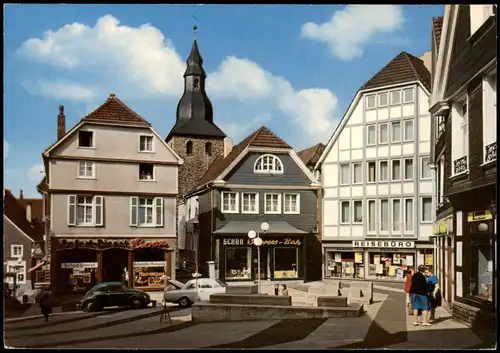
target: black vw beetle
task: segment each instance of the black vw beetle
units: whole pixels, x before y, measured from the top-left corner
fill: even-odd
[[[131,307],[135,309],[146,308],[151,301],[150,297],[146,292],[136,289],[126,287],[123,283],[117,282],[105,282],[95,286],[87,292],[78,305],[76,306],[82,309],[81,310],[90,312],[93,311],[99,311],[107,307]]]

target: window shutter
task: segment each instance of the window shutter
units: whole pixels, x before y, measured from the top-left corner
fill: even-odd
[[[104,214],[103,210],[104,206],[103,203],[104,201],[103,196],[95,196],[95,225],[98,226],[103,226],[103,214]]]
[[[130,200],[130,226],[137,227],[138,223],[138,197],[131,197]]]
[[[71,226],[75,226],[76,224],[76,195],[68,195],[68,225]]]
[[[158,227],[162,227],[163,225],[163,214],[164,216],[163,207],[163,199],[162,197],[158,197],[156,198],[155,199],[155,225]]]

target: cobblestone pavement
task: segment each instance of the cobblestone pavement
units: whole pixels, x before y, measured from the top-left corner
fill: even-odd
[[[84,313],[51,317],[47,324],[38,318],[16,322],[6,322],[5,340],[7,346],[39,348],[45,347],[74,348],[262,348],[384,348],[394,349],[431,348],[437,349],[492,348],[495,341],[489,336],[477,335],[465,326],[452,320],[446,309],[438,308],[436,323],[429,327],[413,326],[413,318],[407,315],[404,293],[391,288],[384,290],[381,285],[375,288],[373,305],[365,306],[365,314],[359,318],[343,318],[296,320],[279,320],[192,324],[189,309],[172,308],[172,325],[167,321],[159,321],[161,311],[157,308],[108,312],[93,314]],[[293,291],[294,301],[303,302],[309,298],[300,297],[300,291]]]

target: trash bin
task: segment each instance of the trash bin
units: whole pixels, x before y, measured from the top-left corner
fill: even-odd
[[[22,300],[23,304],[28,304],[28,295],[25,294],[22,296]]]

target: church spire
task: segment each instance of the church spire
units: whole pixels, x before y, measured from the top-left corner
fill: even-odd
[[[206,79],[206,74],[203,68],[203,59],[199,51],[196,35],[197,26],[193,26],[194,34],[194,39],[191,51],[189,56],[187,60],[187,68],[184,77],[192,75],[198,75]]]

